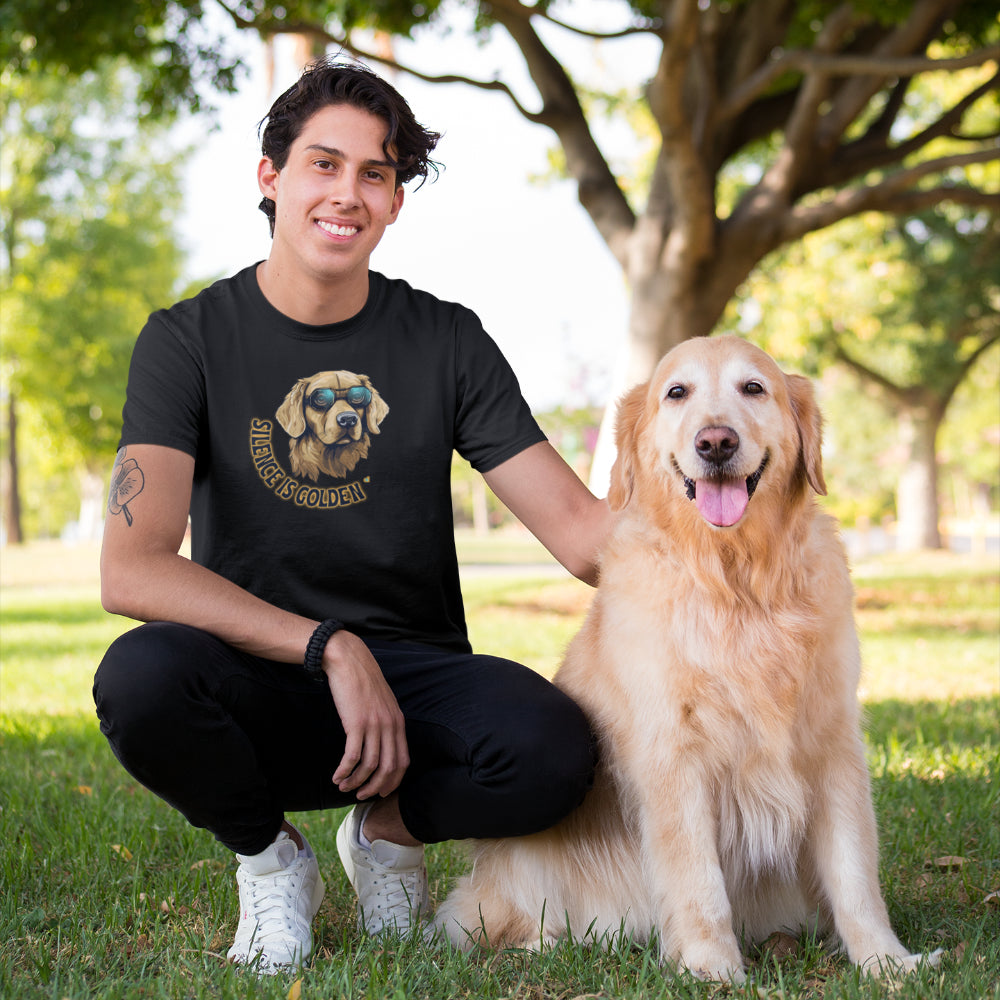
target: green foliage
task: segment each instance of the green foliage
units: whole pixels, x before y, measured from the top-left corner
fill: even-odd
[[[313,23],[322,23],[331,18],[346,27],[370,28],[405,37],[411,37],[414,28],[432,21],[441,5],[441,0],[422,0],[418,3],[401,3],[396,0],[333,0],[323,3],[280,5],[289,13],[285,16],[301,16],[300,6],[313,9],[305,15]],[[276,17],[281,15],[275,10]]]
[[[1000,508],[1000,406],[1000,346],[995,345],[981,357],[957,391],[950,406],[939,439],[939,460],[954,484],[967,483],[980,497],[979,506],[991,510]]]
[[[1000,277],[995,266],[1000,252],[1000,216],[960,213],[943,208],[904,220],[881,216],[848,220],[830,234],[820,252],[825,257],[826,301],[809,312],[810,334],[819,352],[835,347],[860,361],[900,389],[923,388],[946,404],[968,369],[969,361],[986,345],[1000,339]]]
[[[136,77],[121,61],[101,63],[99,69],[75,78],[42,71],[26,75],[4,72],[0,115],[5,140],[0,155],[0,211],[3,220],[2,289],[3,370],[5,389],[17,399],[23,432],[18,443],[29,471],[24,483],[37,485],[54,475],[71,476],[77,469],[107,468],[117,443],[130,349],[151,310],[170,304],[180,273],[182,255],[172,231],[180,205],[180,154],[167,145],[164,125],[136,122]]]
[[[942,206],[906,220],[874,213],[849,219],[771,256],[743,287],[722,324],[729,331],[745,333],[791,366],[822,377],[822,405],[826,418],[825,460],[833,487],[832,512],[851,523],[859,516],[878,518],[889,512],[906,456],[899,452],[896,418],[904,405],[921,406],[938,420],[945,416],[949,481],[944,500],[970,495],[1000,481],[1000,456],[995,445],[1000,429],[1000,384],[995,349],[983,354],[1000,339],[1000,216]],[[954,412],[950,405],[963,383],[974,378]]]
[[[829,493],[823,502],[824,509],[847,525],[877,524],[894,519],[895,494],[903,463],[897,447],[898,432],[891,414],[876,389],[860,385],[852,374],[837,365],[825,369],[817,385],[824,414],[823,464]]]
[[[206,7],[200,0],[121,0],[115,3],[96,3],[91,0],[10,0],[0,7],[0,65],[15,73],[35,75],[49,71],[61,76],[79,76],[98,69],[106,58],[124,57],[139,74],[139,105],[144,116],[168,117],[185,107],[197,112],[206,108],[204,88],[233,93],[245,69],[239,57],[220,48],[217,40],[202,23]]]
[[[158,116],[186,108],[197,111],[210,107],[206,88],[226,93],[235,91],[246,68],[239,55],[219,45],[207,16],[211,7],[200,0],[124,0],[110,5],[89,0],[7,0],[0,8],[0,63],[22,73],[46,69],[77,75],[93,69],[107,56],[125,56],[141,75],[141,99],[145,113]],[[327,26],[349,33],[354,29],[373,29],[409,38],[417,27],[439,23],[443,0],[421,0],[420,4],[391,0],[240,0],[224,6],[235,26],[267,35],[288,31],[291,27],[322,32]],[[967,0],[953,11],[940,36],[957,52],[996,36],[995,5],[989,0]],[[838,4],[825,0],[797,4],[786,42],[787,47],[811,47],[820,23]],[[621,25],[654,28],[666,21],[669,6],[661,0],[619,1]],[[854,7],[883,26],[902,23],[912,12],[913,0],[855,0]],[[488,3],[474,3],[476,31],[484,35],[496,26]],[[547,1],[531,5],[538,11],[572,20],[570,6]],[[727,9],[746,5],[746,0],[733,0],[720,6]]]

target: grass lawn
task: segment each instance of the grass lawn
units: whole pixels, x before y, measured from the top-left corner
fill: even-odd
[[[866,669],[863,690],[876,803],[882,835],[881,881],[897,933],[915,950],[946,949],[941,965],[892,984],[862,977],[846,962],[806,939],[753,954],[747,988],[702,983],[658,966],[651,950],[623,947],[605,953],[570,944],[539,956],[516,951],[463,957],[410,942],[376,943],[358,936],[349,886],[337,863],[334,838],[341,813],[306,813],[295,817],[317,849],[329,891],[316,921],[317,958],[300,976],[257,980],[224,962],[235,926],[237,904],[231,855],[136,784],[118,766],[97,730],[89,690],[92,673],[107,644],[129,625],[99,610],[94,549],[36,545],[0,552],[0,997],[16,1000],[75,998],[427,998],[431,1000],[576,1000],[604,998],[947,998],[1000,1000],[1000,735],[1000,564],[946,555],[865,563],[854,571]],[[523,575],[507,568],[495,575],[469,574],[466,584],[470,629],[476,647],[522,659],[550,675],[589,602],[589,588],[541,568]],[[446,844],[429,850],[432,893],[440,896],[465,862],[460,847]],[[505,561],[477,543],[467,549],[476,563]]]

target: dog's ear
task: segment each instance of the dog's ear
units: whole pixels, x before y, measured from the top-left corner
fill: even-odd
[[[635,484],[635,478],[638,467],[638,426],[645,408],[645,401],[649,383],[643,383],[630,390],[619,402],[616,420],[615,435],[617,455],[611,470],[608,497],[609,506],[615,511],[623,509],[629,503]]]
[[[821,449],[822,439],[822,419],[811,381],[806,377],[792,374],[785,376],[791,403],[799,433],[801,450],[800,455],[808,482],[818,495],[826,495],[827,490],[823,473]]]
[[[287,394],[283,402],[276,412],[275,416],[284,431],[292,438],[299,438],[306,431],[306,423],[303,408],[303,402],[306,388],[309,383],[309,379],[300,379]]]
[[[372,398],[365,411],[365,420],[368,431],[372,434],[380,434],[380,425],[389,412],[389,407],[372,385],[370,379],[363,375],[358,378],[372,393]]]

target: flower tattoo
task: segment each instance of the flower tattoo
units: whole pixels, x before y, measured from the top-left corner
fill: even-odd
[[[119,454],[119,460],[113,472],[108,502],[108,510],[112,514],[124,513],[127,525],[131,527],[133,523],[133,517],[127,505],[144,489],[144,476],[135,459],[125,459],[125,448]]]

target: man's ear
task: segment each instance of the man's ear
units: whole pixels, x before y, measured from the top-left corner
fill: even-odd
[[[391,211],[391,215],[388,224],[394,223],[398,217],[400,211],[402,207],[404,199],[404,189],[402,185],[398,185],[395,189]]]
[[[266,197],[276,201],[277,184],[279,172],[274,166],[272,160],[268,157],[262,157],[258,165],[257,174],[258,184],[260,192]]]

